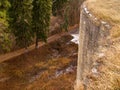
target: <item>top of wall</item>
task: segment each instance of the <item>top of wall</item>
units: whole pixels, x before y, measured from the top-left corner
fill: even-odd
[[[106,0],[87,0],[85,3],[85,4],[90,12],[95,15],[98,19],[105,21],[109,23],[113,26],[110,33],[111,33],[111,37],[113,38],[117,38],[120,37],[120,0],[108,0],[110,1]]]

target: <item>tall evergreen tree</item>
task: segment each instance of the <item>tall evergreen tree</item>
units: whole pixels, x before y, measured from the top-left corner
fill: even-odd
[[[7,10],[9,9],[10,5],[9,1],[7,0],[0,0],[0,22],[6,25],[7,23]]]
[[[16,38],[17,45],[21,46],[19,47],[23,47],[27,48],[31,42],[33,33],[32,34],[31,25],[32,15],[31,17],[32,9],[32,0],[10,0],[12,7],[11,5],[10,14],[11,20],[10,24],[11,23],[10,25],[12,29],[12,31],[14,34]]]
[[[46,41],[47,37],[47,34],[49,29],[50,17],[52,9],[52,0],[34,0],[33,3],[33,13],[32,17],[33,15],[32,21],[33,25],[33,29],[35,33],[36,39],[36,47],[38,47],[38,42],[40,39],[44,41]]]
[[[11,46],[11,40],[9,39],[10,37],[10,33],[7,27],[8,27],[8,21],[7,23],[8,17],[7,12],[10,7],[10,4],[8,0],[0,0],[0,51],[9,51]]]

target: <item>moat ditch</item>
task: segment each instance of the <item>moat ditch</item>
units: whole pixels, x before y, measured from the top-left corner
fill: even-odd
[[[69,84],[69,83],[71,84],[66,87],[67,86],[63,86],[63,88],[68,88],[73,89],[73,85],[70,85],[74,83],[76,72],[77,59],[78,47],[78,30],[77,32],[75,31],[76,32],[71,32],[66,35],[61,37],[61,38],[50,43],[48,43],[38,49],[36,49],[30,52],[26,53],[25,54],[4,62],[0,64],[0,89],[3,90],[25,90],[23,89],[32,90],[36,90],[36,88],[40,89],[41,90],[47,89],[47,87],[44,87],[44,85],[47,85],[47,82],[51,84],[55,82],[50,82],[54,80],[58,80],[58,82],[58,84],[62,84],[59,82],[60,81],[63,83]],[[49,89],[49,87],[54,88],[58,88],[58,85],[52,85],[48,86]],[[71,82],[67,82],[67,80],[71,80]],[[64,77],[67,76],[67,77],[64,81]],[[59,78],[63,78],[63,80],[60,80],[59,79]],[[38,86],[35,85],[39,84],[38,85]],[[61,88],[57,89],[58,90]]]

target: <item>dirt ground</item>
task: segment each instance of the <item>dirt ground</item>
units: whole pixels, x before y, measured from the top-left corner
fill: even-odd
[[[54,41],[48,44],[46,44],[38,49],[30,51],[31,52],[25,53],[25,54],[12,59],[11,60],[0,63],[0,90],[73,90],[74,83],[76,74],[77,53],[78,49],[78,45],[71,42],[69,41],[73,38],[69,35],[64,35],[66,36],[63,36],[57,40]]]

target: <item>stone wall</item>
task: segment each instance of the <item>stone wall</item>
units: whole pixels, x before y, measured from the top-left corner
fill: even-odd
[[[84,3],[81,8],[81,12],[80,25],[80,31],[79,36],[80,34],[80,41],[79,39],[80,44],[79,45],[78,60],[77,73],[77,77],[76,81],[75,90],[87,90],[87,87],[89,82],[89,78],[91,78],[91,74],[96,75],[98,74],[98,68],[99,62],[96,62],[96,60],[104,56],[103,49],[103,47],[107,47],[111,44],[108,43],[111,43],[109,35],[110,34],[109,31],[111,28],[111,26],[107,22],[97,19],[97,17],[96,17],[89,11],[85,5]]]

